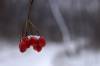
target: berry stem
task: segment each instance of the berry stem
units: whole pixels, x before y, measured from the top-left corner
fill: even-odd
[[[29,7],[28,16],[28,20],[31,20],[31,17],[32,7],[34,0],[29,0]]]
[[[34,0],[29,0],[29,6],[28,17],[27,18],[25,28],[26,26],[25,31],[25,36],[29,34],[27,33],[31,32],[33,34],[35,34],[32,32],[35,32],[31,29],[34,29],[36,33],[36,35],[40,35],[40,33],[36,26],[32,23],[31,13],[32,11],[32,6],[34,2]],[[33,31],[31,31],[31,30],[32,30]]]

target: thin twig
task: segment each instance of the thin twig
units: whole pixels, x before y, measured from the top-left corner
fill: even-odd
[[[27,29],[27,31],[31,29],[29,28],[34,28],[36,32],[37,35],[40,35],[40,33],[36,26],[32,23],[31,12],[32,14],[32,6],[34,2],[34,0],[29,0],[29,6],[28,17],[26,21],[28,22],[27,25],[29,25],[25,27],[30,29]],[[32,27],[28,26],[31,25],[32,25]],[[27,32],[26,31],[26,33],[27,33]]]
[[[31,18],[32,7],[34,0],[29,0],[29,10],[28,15],[28,19],[32,19]]]
[[[35,29],[36,33],[36,35],[40,35],[40,33],[36,26],[33,24],[32,24],[31,20],[27,22],[29,22],[29,23],[32,27],[33,28]]]

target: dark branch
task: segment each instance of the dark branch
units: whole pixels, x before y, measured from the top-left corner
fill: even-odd
[[[40,33],[36,26],[33,24],[32,23],[31,12],[32,14],[32,6],[34,2],[34,0],[29,0],[29,8],[27,21],[29,23],[25,23],[27,24],[26,29],[27,27],[26,34],[27,34],[31,28],[35,28],[33,29],[35,30],[37,35],[40,35]],[[29,27],[30,24],[32,27]]]
[[[29,0],[29,8],[28,15],[28,19],[31,19],[31,15],[33,2],[35,0]]]

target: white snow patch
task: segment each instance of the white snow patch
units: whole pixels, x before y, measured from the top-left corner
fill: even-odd
[[[58,45],[55,43],[50,43],[41,51],[43,52],[38,53],[33,50],[32,48],[27,50],[26,52],[22,54],[21,52],[20,54],[18,47],[14,47],[8,48],[9,47],[4,47],[4,50],[1,51],[0,56],[0,66],[54,66],[54,65],[58,66],[62,65],[60,66],[100,66],[100,52],[86,51],[87,50],[82,51],[79,55],[71,57],[69,57],[66,55],[65,55],[62,57],[55,58],[56,56],[62,54],[59,52],[64,52],[63,50],[64,48],[62,44]],[[71,50],[66,50],[69,51]],[[54,61],[55,60],[57,61]]]

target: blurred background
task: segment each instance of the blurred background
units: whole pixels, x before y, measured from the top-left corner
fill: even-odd
[[[33,24],[39,29],[40,33],[46,37],[47,43],[46,47],[39,53],[36,52],[31,49],[27,50],[27,52],[23,53],[23,54],[19,52],[18,44],[20,39],[20,33],[23,27],[24,22],[25,24],[25,19],[27,18],[28,10],[29,0],[0,0],[0,50],[0,66],[41,66],[81,66],[100,66],[100,7],[100,0],[34,0],[34,3],[32,7],[32,11],[31,15]]]

